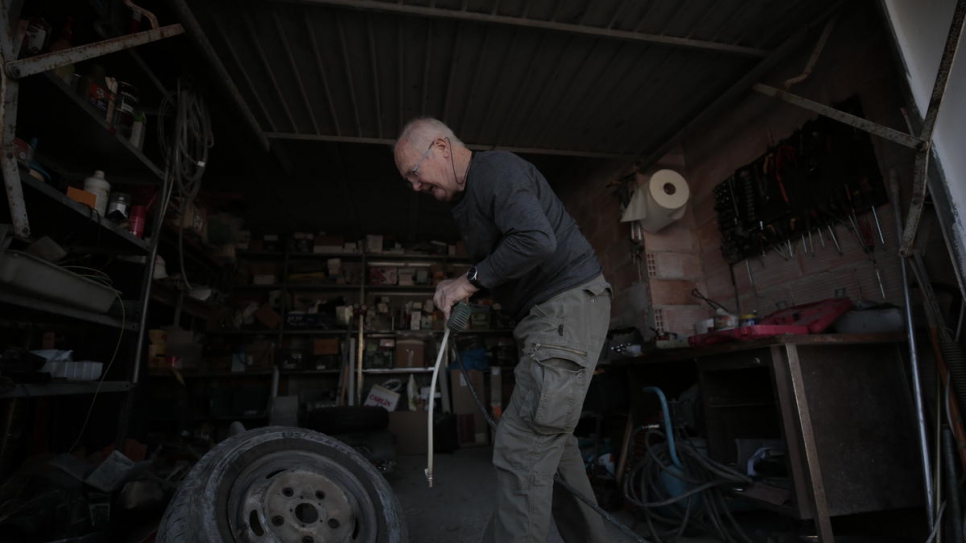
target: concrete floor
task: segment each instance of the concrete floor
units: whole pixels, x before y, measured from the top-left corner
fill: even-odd
[[[399,456],[396,471],[388,478],[405,511],[412,543],[476,543],[482,536],[492,511],[495,482],[491,462],[492,449],[488,447],[458,449],[454,454],[437,454],[434,460],[434,488],[428,488],[425,476],[426,456]],[[606,522],[611,543],[631,543],[635,541]],[[627,512],[619,512],[614,515],[632,527],[634,519]],[[554,526],[547,543],[564,543]],[[685,540],[691,543],[716,543],[714,539],[691,539]]]
[[[477,543],[481,538],[492,512],[495,483],[490,447],[461,448],[452,454],[436,454],[435,459],[435,487],[428,488],[425,477],[426,455],[399,456],[396,470],[388,478],[404,509],[412,543]],[[880,512],[832,519],[837,543],[911,543],[924,540],[927,532],[922,511],[912,509]],[[744,529],[755,543],[791,543],[814,542],[813,524],[809,521],[801,521],[760,510],[735,513]],[[612,514],[638,533],[646,533],[647,529],[643,522],[635,522],[634,516],[626,511],[619,511]],[[610,524],[606,523],[611,543],[630,543],[635,541]],[[681,538],[680,543],[719,543],[718,539],[708,536]],[[564,543],[553,526],[547,543]]]

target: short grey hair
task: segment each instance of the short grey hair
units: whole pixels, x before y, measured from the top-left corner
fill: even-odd
[[[406,141],[413,149],[420,149],[424,147],[428,147],[435,138],[441,137],[448,138],[454,147],[460,147],[465,146],[461,140],[455,135],[451,128],[441,121],[431,117],[419,117],[409,121],[402,129],[398,138],[393,146],[393,151],[396,151],[401,142]]]

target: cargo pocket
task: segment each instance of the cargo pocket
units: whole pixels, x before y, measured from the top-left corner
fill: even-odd
[[[535,432],[543,434],[555,434],[572,432],[578,424],[589,377],[588,356],[586,352],[567,347],[535,343],[528,352],[532,362],[529,366],[534,387],[528,391],[527,411],[526,415]]]

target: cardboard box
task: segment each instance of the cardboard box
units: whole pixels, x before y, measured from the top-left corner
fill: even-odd
[[[425,351],[426,345],[424,340],[420,339],[398,339],[396,342],[395,367],[400,368],[417,368],[426,366],[426,360]]]
[[[369,285],[396,285],[398,281],[397,267],[371,267],[369,270]]]
[[[263,304],[255,313],[255,317],[268,328],[274,330],[279,328],[282,318],[280,314],[273,309],[267,304]]]
[[[451,390],[453,411],[457,417],[457,421],[459,441],[461,446],[480,446],[488,444],[489,429],[485,418],[476,403],[470,390],[471,385],[482,402],[486,401],[484,373],[478,370],[467,370],[471,382],[467,382],[461,370],[453,368],[450,372],[451,380]]]
[[[383,253],[383,235],[366,235],[366,241],[365,248],[367,253]]]
[[[365,400],[363,405],[384,407],[387,411],[395,411],[397,405],[401,394],[385,388],[379,385],[373,385],[368,395]]]
[[[72,187],[68,187],[67,192],[67,196],[72,199],[94,210],[97,198],[95,194],[79,189]]]
[[[340,340],[337,338],[322,338],[318,339],[315,339],[313,343],[313,355],[319,356],[330,355],[338,355],[340,351]]]
[[[420,454],[426,454],[428,447],[427,412],[423,411],[395,411],[390,413],[388,430],[396,436],[396,448],[397,454],[407,455]]]
[[[398,284],[401,286],[414,286],[415,284],[416,270],[412,268],[405,268],[398,270]]]
[[[250,343],[246,349],[246,366],[254,368],[267,367],[271,367],[275,365],[274,359],[275,353],[275,343],[269,340],[257,340]]]

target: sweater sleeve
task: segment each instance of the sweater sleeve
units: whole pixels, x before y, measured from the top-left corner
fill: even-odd
[[[494,287],[522,276],[553,255],[557,247],[557,239],[535,191],[535,184],[529,181],[527,169],[518,167],[502,168],[495,172],[485,189],[490,194],[483,200],[493,206],[488,210],[502,236],[494,252],[477,265],[478,276],[481,283],[489,288]]]

